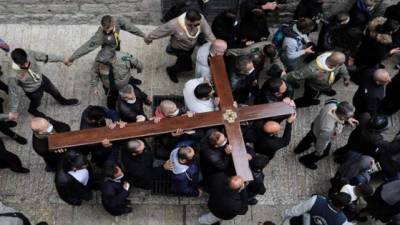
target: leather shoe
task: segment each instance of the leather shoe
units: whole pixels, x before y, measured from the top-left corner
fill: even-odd
[[[142,81],[138,79],[134,78],[132,78],[132,83],[136,85],[141,85],[142,83]]]
[[[256,205],[258,202],[259,201],[255,198],[251,198],[253,199],[248,200],[248,205]]]
[[[5,122],[7,126],[7,127],[12,128],[16,127],[17,126],[17,122],[13,121],[7,121]]]
[[[31,172],[30,171],[30,170],[26,168],[22,167],[22,168],[17,170],[13,170],[14,172],[19,173],[23,173],[23,174]]]
[[[167,67],[167,73],[171,81],[175,83],[178,83],[179,81],[176,75],[177,74],[172,71],[172,67]]]
[[[330,96],[335,96],[336,95],[336,91],[332,89],[330,89],[328,90],[320,92],[323,94],[332,97]]]
[[[74,99],[68,99],[65,101],[60,104],[62,105],[75,106],[80,104],[80,101],[78,99],[72,98]]]
[[[27,139],[24,138],[24,137],[17,135],[16,134],[13,138],[13,140],[14,140],[18,143],[22,145],[28,144],[27,143]]]
[[[300,157],[299,160],[300,163],[302,164],[307,168],[312,170],[316,170],[318,168],[316,164],[312,162],[310,162],[303,157]]]

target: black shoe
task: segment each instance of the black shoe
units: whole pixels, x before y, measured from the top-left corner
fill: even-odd
[[[309,106],[314,105],[319,105],[320,104],[320,100],[318,99],[312,99],[312,101],[311,99],[309,103],[311,105]]]
[[[360,215],[356,216],[355,220],[357,220],[359,222],[367,222],[368,221],[368,217],[364,216],[358,216]]]
[[[300,157],[299,160],[299,162],[305,166],[307,168],[312,170],[316,170],[318,168],[316,164],[314,162],[310,162],[303,157]]]
[[[23,173],[23,174],[31,172],[30,171],[30,170],[26,168],[23,167],[17,170],[11,170],[17,173]]]
[[[16,127],[17,126],[17,122],[13,121],[7,121],[5,122],[7,126],[7,127],[12,128]]]
[[[328,90],[320,92],[323,94],[331,97],[336,95],[336,91],[332,89],[330,89]]]
[[[172,67],[167,67],[167,73],[171,81],[175,83],[178,83],[179,81],[176,75],[176,73],[174,73],[170,70],[172,70]]]
[[[124,210],[124,214],[127,214],[132,212],[132,208],[130,207],[126,207]]]
[[[65,100],[66,101],[59,103],[62,105],[75,106],[80,104],[80,101],[77,99],[69,99]]]
[[[12,139],[16,141],[18,143],[22,145],[23,145],[27,144],[27,139],[26,139],[23,137],[16,134]]]
[[[136,85],[141,85],[142,83],[142,81],[138,79],[134,78],[132,78],[132,83]]]
[[[259,201],[255,198],[251,198],[253,199],[248,200],[248,205],[256,205],[258,202]]]

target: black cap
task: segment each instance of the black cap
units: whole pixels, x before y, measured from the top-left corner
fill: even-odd
[[[387,129],[390,126],[389,117],[385,115],[377,115],[373,117],[369,120],[368,127],[375,130],[380,131]]]

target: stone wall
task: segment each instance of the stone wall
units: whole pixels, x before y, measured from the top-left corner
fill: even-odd
[[[0,23],[5,23],[54,24],[98,24],[102,15],[107,14],[123,16],[131,20],[137,24],[159,24],[162,12],[162,5],[169,7],[166,3],[172,0],[0,0]],[[276,21],[285,21],[289,19],[299,0],[286,0],[286,4],[283,4],[279,12],[272,16],[271,20]],[[354,0],[326,0],[325,11],[329,14],[343,10],[349,9]],[[217,13],[225,9],[234,7],[234,0],[210,0],[210,20]],[[383,0],[382,7],[398,1],[399,0]]]
[[[159,23],[161,16],[161,5],[160,0],[0,0],[0,23],[22,23],[39,24],[43,23],[50,24],[98,24],[101,17],[106,14],[123,16],[133,21],[138,24],[155,24]]]

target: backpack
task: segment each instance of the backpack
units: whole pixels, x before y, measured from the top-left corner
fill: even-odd
[[[282,48],[284,40],[287,35],[284,30],[289,28],[294,25],[293,24],[293,23],[289,24],[284,24],[280,25],[276,32],[274,34],[272,40],[272,42],[276,47],[279,52]],[[294,40],[295,38],[297,42],[299,45],[300,43],[305,44],[305,40],[300,37],[300,36],[293,32],[291,32],[290,36],[293,36]]]

